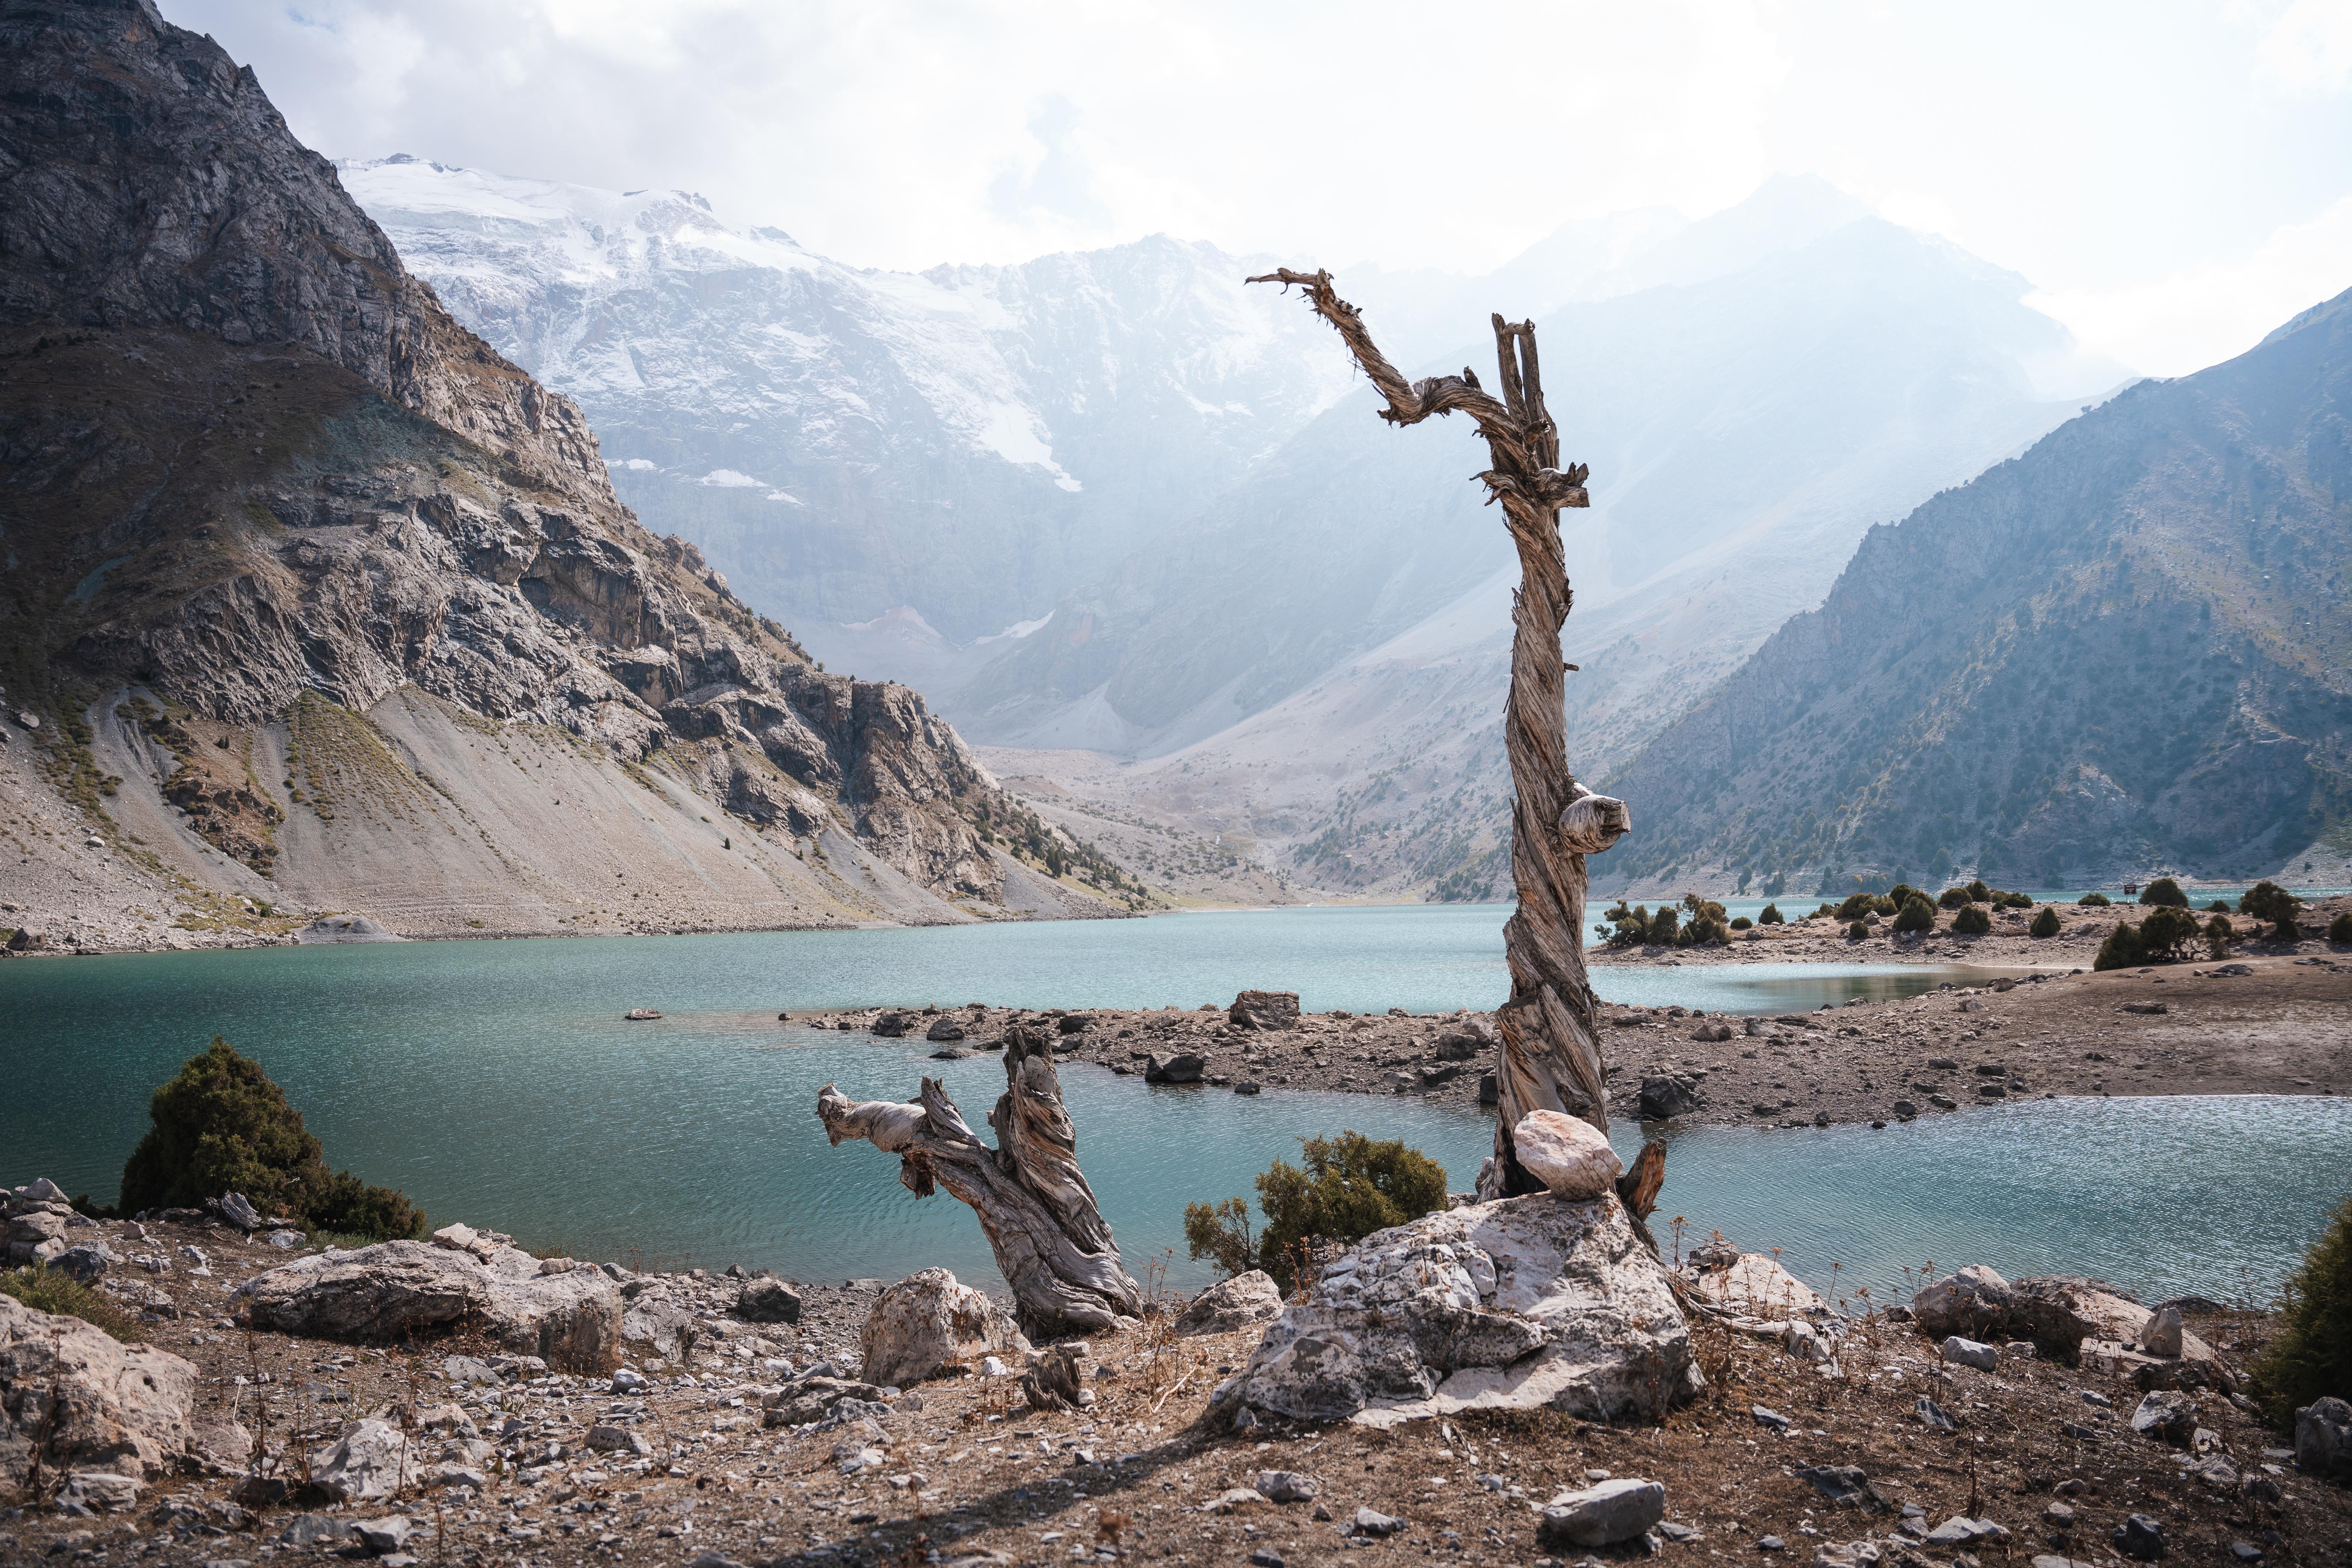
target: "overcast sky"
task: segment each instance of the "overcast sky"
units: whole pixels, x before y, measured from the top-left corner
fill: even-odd
[[[2352,286],[2352,0],[1981,0],[1968,5],[1759,0],[1454,4],[919,0],[161,0],[171,19],[213,35],[257,75],[303,141],[336,158],[410,153],[445,162],[614,188],[672,186],[703,193],[728,221],[782,226],[810,247],[850,263],[897,268],[1013,259],[1162,232],[1299,260],[1486,271],[1570,218],[1657,204],[1697,216],[1737,201],[1770,173],[1813,173],[2035,282],[2039,302],[2092,344],[2147,373],[2179,374],[2242,351],[2291,313]]]

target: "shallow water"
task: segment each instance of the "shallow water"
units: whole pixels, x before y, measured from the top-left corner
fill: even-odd
[[[440,1223],[459,1218],[593,1256],[773,1267],[802,1279],[898,1275],[931,1262],[992,1282],[987,1248],[967,1210],[944,1195],[919,1202],[897,1184],[894,1163],[863,1143],[829,1149],[813,1113],[816,1090],[830,1080],[859,1098],[906,1098],[931,1072],[978,1122],[1003,1085],[998,1058],[935,1064],[922,1046],[777,1023],[775,1012],[884,1000],[1104,1005],[1222,1000],[1252,983],[1300,990],[1307,1006],[1428,1010],[1491,1004],[1502,988],[1498,910],[1306,910],[942,931],[375,945],[28,961],[0,964],[0,1177],[13,1184],[37,1174],[110,1198],[154,1087],[216,1032],[264,1062],[341,1164],[411,1193]],[[1876,1131],[1696,1128],[1675,1131],[1660,1217],[1785,1254],[1809,1280],[1899,1288],[1903,1266],[1983,1261],[2006,1272],[2090,1271],[2139,1291],[2267,1292],[2340,1197],[2352,1109],[2340,1100],[2252,1100],[2029,1102]],[[1273,1089],[1254,1099],[1207,1089],[1151,1089],[1088,1065],[1063,1068],[1085,1163],[1133,1268],[1172,1247],[1171,1283],[1205,1277],[1181,1251],[1183,1204],[1250,1193],[1249,1176],[1308,1137],[1350,1128],[1422,1147],[1466,1188],[1492,1139],[1484,1117],[1402,1099]],[[1917,966],[1688,966],[1600,973],[1611,996],[1774,1013],[1875,988],[1932,985],[1943,972]],[[655,1024],[620,1020],[635,1005],[669,1014]]]

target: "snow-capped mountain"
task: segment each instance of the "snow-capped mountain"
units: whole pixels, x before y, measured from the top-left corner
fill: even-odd
[[[1254,262],[1168,237],[1008,267],[942,267],[920,275],[855,268],[808,252],[780,228],[731,226],[686,191],[610,192],[400,158],[341,165],[344,183],[454,312],[519,364],[580,402],[602,441],[618,491],[656,531],[683,533],[725,566],[739,592],[787,621],[822,658],[871,656],[866,670],[922,679],[927,658],[944,661],[1047,615],[1057,597],[1201,506],[1337,397],[1349,384],[1349,367],[1306,347],[1322,331],[1272,290],[1243,286]]]

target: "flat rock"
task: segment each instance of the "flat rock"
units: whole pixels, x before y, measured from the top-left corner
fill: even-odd
[[[1557,1197],[1573,1200],[1594,1199],[1611,1192],[1624,1168],[1604,1134],[1587,1121],[1559,1111],[1538,1109],[1521,1119],[1512,1129],[1512,1149],[1520,1165]]]
[[[540,1260],[510,1246],[489,1247],[487,1261],[474,1250],[408,1241],[396,1241],[300,1258],[247,1279],[232,1297],[255,1326],[301,1336],[380,1343],[470,1319],[509,1351],[541,1358],[553,1371],[606,1376],[618,1368],[624,1316],[621,1289],[599,1269],[582,1268],[545,1274]]]
[[[873,1307],[860,1335],[864,1375],[869,1382],[906,1386],[943,1373],[976,1365],[987,1355],[1025,1355],[1031,1347],[1004,1310],[982,1293],[959,1282],[948,1268],[923,1268],[885,1289]]]
[[[1277,1470],[1258,1471],[1254,1478],[1254,1489],[1270,1501],[1279,1503],[1313,1500],[1320,1492],[1320,1484],[1315,1478],[1299,1472]]]
[[[1538,1532],[1539,1543],[1549,1546],[1601,1547],[1633,1540],[1647,1532],[1664,1518],[1665,1492],[1662,1483],[1628,1478],[1607,1479],[1584,1489],[1560,1494],[1543,1509]]]
[[[1193,1300],[1176,1319],[1174,1328],[1180,1335],[1231,1332],[1278,1318],[1284,1303],[1281,1290],[1270,1275],[1261,1269],[1252,1269],[1208,1288]]]
[[[1465,1205],[1373,1235],[1322,1270],[1304,1300],[1286,1304],[1241,1373],[1219,1391],[1218,1401],[1312,1421],[1350,1419],[1374,1427],[1462,1411],[1551,1408],[1590,1418],[1657,1415],[1704,1385],[1691,1359],[1688,1331],[1662,1265],[1635,1237],[1614,1196],[1569,1203],[1547,1194]]]
[[[1205,1058],[1197,1053],[1179,1052],[1175,1053],[1154,1053],[1150,1056],[1144,1077],[1148,1084],[1188,1084],[1200,1082],[1206,1066]]]
[[[0,1470],[17,1478],[30,1473],[37,1440],[45,1464],[61,1468],[127,1476],[136,1479],[159,1477],[195,1456],[198,1442],[192,1415],[198,1370],[184,1359],[149,1346],[122,1344],[80,1319],[47,1314],[0,1294]]]
[[[1946,1338],[1939,1349],[1940,1358],[1948,1363],[1967,1366],[1989,1373],[1997,1370],[2000,1353],[1994,1346],[1953,1334]]]
[[[1695,1261],[1682,1272],[1688,1289],[1704,1302],[1741,1315],[1773,1321],[1827,1314],[1828,1305],[1819,1294],[1799,1280],[1768,1253],[1736,1254],[1727,1267],[1705,1267]],[[1709,1261],[1720,1261],[1719,1254]]]

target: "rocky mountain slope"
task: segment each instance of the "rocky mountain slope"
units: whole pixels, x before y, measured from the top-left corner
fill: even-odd
[[[1240,485],[991,666],[982,683],[994,706],[961,710],[965,728],[992,743],[1063,748],[1055,776],[1108,810],[1245,835],[1294,877],[1327,889],[1507,896],[1503,841],[1509,786],[1499,732],[1515,569],[1504,535],[1465,479],[1481,462],[1474,433],[1440,426],[1398,435],[1358,395],[1334,406]],[[1778,247],[1728,274],[1554,310],[1541,324],[1553,404],[1578,459],[1593,465],[1593,509],[1567,520],[1577,606],[1567,626],[1570,758],[1589,776],[1614,767],[1722,679],[1790,616],[1817,604],[1864,531],[2013,452],[2083,406],[2052,395],[2122,373],[2078,354],[2061,327],[2021,304],[2024,280],[1874,218],[1846,216],[1812,238]],[[1481,363],[1468,346],[1441,363]]]
[[[503,353],[583,405],[612,455],[619,490],[650,522],[696,540],[752,600],[802,626],[819,657],[929,684],[969,672],[999,640],[1223,488],[1346,387],[1346,367],[1306,352],[1313,325],[1241,281],[1254,263],[1168,237],[1008,267],[942,267],[919,275],[857,269],[805,251],[779,228],[730,226],[691,193],[601,191],[400,158],[345,166],[349,187],[456,312]]]
[[[1754,877],[1771,888],[1842,883],[1851,870],[1938,879],[1969,869],[2005,885],[2058,885],[2160,868],[2209,877],[2263,875],[2352,853],[2352,292],[2307,311],[2241,357],[2168,384],[2143,384],[1866,539],[1821,607],[1790,620],[1725,685],[1662,733],[1604,786],[1632,803],[1638,830],[1612,851],[1610,873],[1648,883]]]
[[[820,673],[779,624],[752,614],[693,546],[646,531],[614,497],[583,417],[455,321],[342,189],[331,165],[295,142],[251,74],[140,0],[85,0],[0,13],[0,457],[7,496],[0,641],[11,720],[0,780],[18,861],[6,880],[15,924],[87,944],[270,930],[320,908],[373,913],[397,931],[675,929],[1106,911],[1111,906],[1045,874],[1089,857],[1009,799],[912,690]]]

